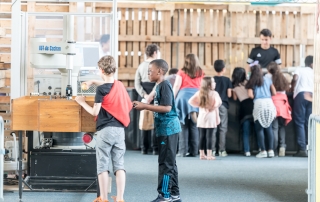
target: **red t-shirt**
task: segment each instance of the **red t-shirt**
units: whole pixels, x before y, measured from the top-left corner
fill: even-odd
[[[177,74],[178,75],[182,77],[182,83],[180,89],[187,88],[200,88],[202,78],[204,77],[204,73],[202,73],[202,76],[194,78],[194,79],[191,78],[185,73],[181,70],[179,70]]]

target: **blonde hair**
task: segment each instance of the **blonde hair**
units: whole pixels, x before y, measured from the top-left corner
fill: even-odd
[[[108,75],[116,72],[117,67],[114,59],[112,56],[104,56],[98,61],[98,65],[100,69],[102,69],[104,73]]]
[[[199,96],[200,94],[200,102],[199,106],[203,108],[208,108],[210,106],[212,101],[210,102],[209,92],[212,90],[212,77],[206,76],[202,79],[201,84]]]

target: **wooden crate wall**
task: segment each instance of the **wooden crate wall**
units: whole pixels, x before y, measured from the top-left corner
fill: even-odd
[[[178,3],[156,4],[130,4],[129,8],[127,4],[119,3],[118,8],[121,18],[119,21],[119,78],[128,81],[127,86],[133,86],[134,74],[140,62],[144,60],[143,54],[147,45],[153,43],[160,45],[161,57],[167,61],[172,68],[182,68],[184,61],[185,54],[192,53],[197,54],[201,64],[208,75],[214,75],[213,62],[217,59],[222,59],[226,62],[227,70],[227,76],[231,75],[233,68],[238,66],[245,67],[247,58],[252,48],[260,44],[259,35],[260,30],[264,28],[269,28],[273,34],[272,42],[274,47],[278,49],[281,55],[282,63],[281,67],[300,66],[300,44],[306,45],[305,51],[305,55],[313,54],[313,43],[314,11],[313,7],[306,6],[298,7],[273,7],[263,6],[233,5],[183,4]],[[95,11],[99,12],[111,7],[109,3],[96,3]],[[95,41],[99,39],[99,35],[96,35]],[[149,17],[153,15],[153,19]]]

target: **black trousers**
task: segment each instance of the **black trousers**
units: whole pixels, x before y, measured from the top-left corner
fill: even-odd
[[[197,155],[198,154],[199,144],[199,131],[197,127],[196,123],[194,123],[188,115],[185,119],[185,124],[181,124],[181,128],[182,130],[179,135],[179,154],[183,155],[183,156],[189,152],[189,153],[193,155]]]
[[[157,188],[159,195],[160,193],[163,197],[168,198],[172,195],[180,195],[179,191],[178,180],[178,171],[176,163],[176,153],[178,141],[178,134],[173,134],[175,135],[165,136],[161,136],[157,137],[158,141],[159,154],[158,159],[159,168],[158,173],[158,188]]]
[[[214,128],[199,128],[200,135],[199,148],[201,150],[212,150],[212,143],[213,135],[215,139]]]
[[[147,131],[141,130],[141,150],[148,152],[148,149],[152,148],[153,151],[158,151],[158,145],[156,136],[154,132],[154,130],[149,130]]]

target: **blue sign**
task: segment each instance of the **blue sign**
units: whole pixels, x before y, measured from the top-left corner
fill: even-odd
[[[39,47],[39,51],[53,51],[53,52],[57,51],[61,51],[61,47],[57,46],[48,46],[40,45]]]

